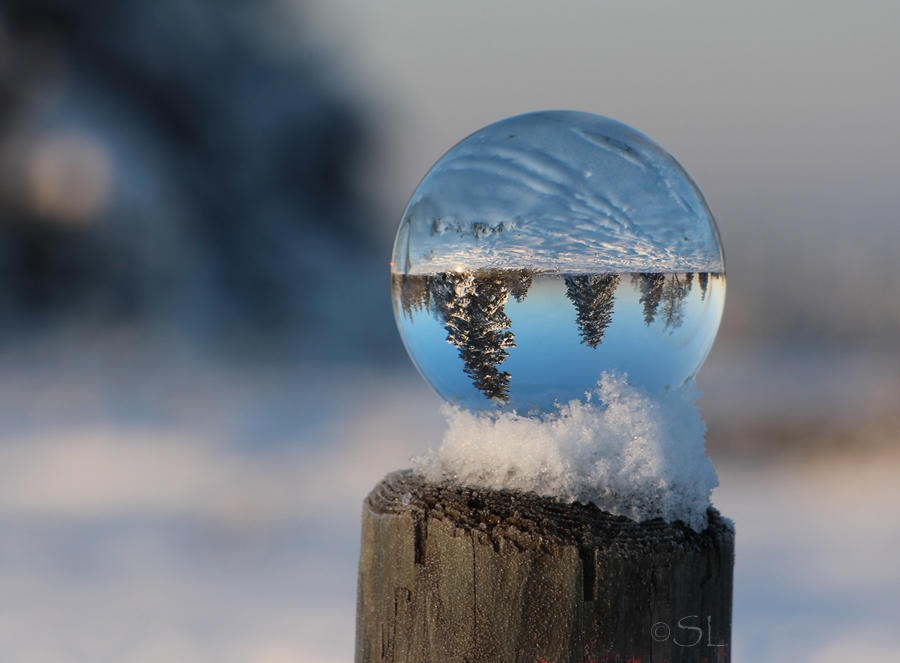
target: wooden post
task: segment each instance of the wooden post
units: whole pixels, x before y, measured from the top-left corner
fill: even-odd
[[[700,534],[679,523],[667,524],[660,520],[641,523],[608,514],[591,505],[565,504],[531,494],[466,488],[451,484],[429,484],[410,471],[390,473],[364,501],[357,618],[356,663],[595,663],[730,662],[730,644],[734,529],[711,507],[708,528]]]

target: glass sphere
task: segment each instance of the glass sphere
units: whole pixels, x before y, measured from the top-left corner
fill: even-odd
[[[678,387],[691,380],[708,354],[720,322],[725,293],[724,261],[716,225],[700,190],[680,164],[660,145],[631,127],[602,116],[572,111],[529,113],[499,121],[469,136],[444,155],[418,185],[403,215],[392,254],[392,287],[395,316],[406,347],[425,380],[446,400],[473,410],[514,410],[521,414],[547,413],[574,399],[584,400],[605,372],[627,375],[628,382],[651,391]]]

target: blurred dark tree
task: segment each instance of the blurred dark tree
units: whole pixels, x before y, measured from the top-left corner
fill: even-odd
[[[0,302],[4,325],[24,321],[41,325],[82,317],[103,321],[164,319],[185,327],[266,338],[286,334],[360,343],[360,322],[366,320],[367,339],[376,345],[391,335],[387,286],[376,250],[386,251],[385,240],[354,190],[358,163],[366,148],[367,130],[359,109],[328,83],[322,62],[303,49],[300,30],[292,43],[276,3],[263,0],[5,0],[0,7]]]

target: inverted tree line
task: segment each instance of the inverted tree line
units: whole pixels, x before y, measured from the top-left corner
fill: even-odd
[[[527,297],[536,272],[529,270],[484,270],[475,272],[456,271],[429,275],[393,275],[393,288],[404,316],[412,320],[416,312],[427,311],[442,323],[447,333],[446,340],[458,349],[465,373],[480,392],[495,402],[508,403],[511,374],[499,368],[508,356],[508,349],[516,346],[510,318],[505,314],[505,306],[511,296],[519,303]],[[566,296],[574,304],[581,343],[595,349],[600,346],[612,319],[616,292],[623,277],[618,274],[561,274],[566,286]],[[667,330],[673,331],[682,325],[688,296],[694,285],[695,273],[634,273],[630,275],[632,287],[639,292],[644,322],[648,326],[658,321]],[[696,277],[701,292],[701,301],[707,296],[710,277],[720,276],[700,271]]]

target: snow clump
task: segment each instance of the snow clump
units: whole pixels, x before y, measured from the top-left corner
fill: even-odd
[[[559,411],[540,419],[511,413],[481,415],[450,405],[443,406],[449,425],[441,446],[416,459],[416,470],[431,482],[451,480],[470,487],[531,492],[569,502],[592,503],[607,512],[640,521],[661,518],[670,523],[679,520],[699,532],[706,528],[711,493],[719,481],[704,448],[705,425],[695,403],[700,393],[693,381],[678,389],[665,390],[655,397],[628,383],[625,376],[604,374],[593,394],[588,394],[587,402],[573,401],[559,407]]]

